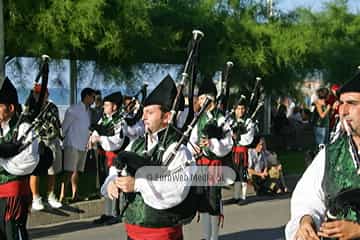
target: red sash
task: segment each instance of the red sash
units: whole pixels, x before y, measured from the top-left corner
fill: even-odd
[[[232,150],[234,153],[241,153],[239,152],[246,153],[247,155],[248,147],[242,146],[234,146]]]
[[[183,239],[182,226],[182,225],[171,227],[153,228],[149,228],[131,224],[125,224],[125,227],[128,235],[131,239],[138,240],[179,240]]]
[[[112,165],[114,160],[117,156],[118,155],[114,152],[110,151],[105,151],[101,149],[98,149],[98,153],[101,155],[104,155],[106,158],[106,164],[109,169]]]
[[[6,209],[4,218],[6,222],[12,219],[18,219],[28,213],[28,208],[31,201],[31,193],[29,185],[28,178],[24,178],[24,179],[12,181],[4,184],[0,184],[0,198],[6,199]]]
[[[203,156],[201,158],[197,160],[197,165],[202,166],[208,166],[208,184],[211,186],[217,184],[220,179],[222,175],[222,170],[221,165],[222,167],[222,162],[221,160],[213,159],[209,159]]]
[[[26,195],[30,195],[31,191],[30,190],[28,179],[23,179],[21,180],[10,181],[10,182],[4,184],[0,184],[0,198],[14,197],[17,196]]]
[[[232,150],[233,152],[233,162],[235,165],[239,165],[242,163],[239,161],[243,161],[242,164],[245,167],[249,166],[248,165],[248,147],[242,146],[234,146]]]

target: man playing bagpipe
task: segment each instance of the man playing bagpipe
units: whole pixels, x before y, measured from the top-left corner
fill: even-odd
[[[25,149],[21,150],[22,144],[16,141],[25,133],[30,126],[28,122],[17,124],[18,120],[16,111],[19,107],[17,91],[8,78],[6,78],[0,91],[0,180],[0,239],[7,240],[20,240],[29,239],[26,227],[27,216],[31,202],[31,192],[29,186],[29,179],[28,175],[32,173],[39,161],[38,152],[38,144],[36,140],[29,144]],[[14,132],[17,126],[19,127],[17,136],[14,141]],[[32,138],[33,131],[25,139]]]
[[[92,133],[89,139],[89,147],[97,146],[99,169],[99,179],[101,184],[103,184],[115,157],[118,151],[125,148],[129,141],[129,139],[126,135],[126,123],[124,117],[124,113],[120,111],[122,104],[122,96],[121,92],[116,92],[106,96],[103,100],[104,113],[98,124],[90,126]],[[98,219],[94,220],[94,224],[105,224],[110,225],[118,222],[118,217],[116,211],[116,202],[106,198],[105,201],[105,210],[103,215]]]
[[[30,177],[30,186],[33,198],[32,205],[32,210],[43,210],[45,206],[40,195],[39,182],[40,184],[40,176],[48,176],[48,192],[47,201],[50,207],[54,208],[58,208],[62,207],[62,203],[58,201],[54,192],[56,180],[56,175],[62,171],[62,161],[61,138],[61,126],[58,109],[56,105],[48,99],[49,93],[47,88],[45,91],[44,103],[42,105],[42,110],[46,108],[47,109],[46,114],[44,114],[42,126],[37,132],[40,138],[39,145],[39,152],[40,162]],[[41,91],[41,84],[35,84],[32,93],[35,99],[39,99]],[[45,120],[46,117],[46,124]]]
[[[339,113],[342,126],[342,134],[336,139],[319,152],[305,172],[295,188],[291,201],[291,218],[286,227],[286,235],[287,239],[324,239],[360,239],[360,218],[359,205],[360,198],[358,194],[342,194],[348,190],[358,191],[360,187],[359,167],[360,125],[360,76],[358,73],[353,79],[345,84],[339,91],[340,101]]]
[[[240,200],[240,188],[242,188],[241,200],[246,200],[248,175],[247,171],[248,163],[248,149],[249,145],[253,142],[254,137],[256,128],[255,124],[250,118],[246,118],[246,101],[243,96],[234,106],[234,117],[231,122],[231,126],[233,134],[234,145],[233,150],[233,155],[232,157],[234,169],[236,173],[236,181],[234,184],[234,191],[233,202],[237,204]]]
[[[149,95],[145,100],[144,105],[143,121],[144,121],[146,132],[145,136],[138,138],[129,145],[124,152],[119,153],[116,165],[122,163],[126,163],[126,168],[122,168],[122,176],[118,176],[117,172],[121,170],[115,167],[111,167],[109,176],[102,187],[102,194],[113,199],[118,197],[119,190],[123,192],[126,198],[127,203],[123,210],[123,215],[128,238],[133,240],[144,239],[171,240],[183,240],[182,225],[190,222],[195,215],[194,203],[191,198],[189,181],[171,181],[163,182],[158,180],[151,171],[144,178],[124,175],[126,170],[134,175],[136,168],[129,165],[143,165],[162,166],[179,138],[178,134],[171,128],[168,129],[168,134],[165,134],[170,118],[170,114],[171,107],[177,93],[176,86],[172,79],[168,74],[160,83]],[[187,174],[187,170],[184,168],[186,163],[191,163],[192,159],[191,152],[183,145],[181,145],[172,162],[169,164],[168,169],[180,169],[175,174]],[[160,156],[162,142],[165,152]]]
[[[198,95],[198,100],[201,106],[203,105],[206,98],[209,97],[212,101],[204,113],[200,117],[191,134],[189,148],[194,150],[194,155],[197,155],[197,165],[204,166],[208,166],[210,171],[213,169],[218,169],[222,166],[222,161],[231,151],[233,144],[231,129],[225,122],[225,118],[222,114],[216,107],[215,99],[217,95],[216,87],[211,79],[203,80],[203,81],[199,88]],[[222,218],[221,191],[221,186],[216,186],[216,183],[209,183],[208,186],[197,187],[201,195],[199,210],[201,221],[204,229],[203,238],[213,240],[218,239],[218,234],[220,222]]]

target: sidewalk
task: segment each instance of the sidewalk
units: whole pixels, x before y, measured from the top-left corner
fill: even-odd
[[[73,204],[69,206],[64,206],[60,209],[56,209],[46,208],[45,210],[37,212],[30,212],[27,225],[29,229],[34,228],[40,226],[57,224],[72,221],[82,220],[99,216],[103,214],[104,206],[104,199],[99,199],[97,200],[84,201]],[[296,184],[300,176],[294,175],[286,176],[286,182],[290,190],[292,190]],[[229,187],[227,188],[223,188],[223,199],[225,200],[231,198],[233,193],[233,188]],[[251,185],[248,189],[248,196],[252,196],[255,194]]]

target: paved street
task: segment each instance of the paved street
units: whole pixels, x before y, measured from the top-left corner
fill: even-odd
[[[284,239],[283,228],[289,217],[289,196],[283,196],[279,198],[259,198],[251,196],[248,204],[243,206],[233,205],[228,205],[224,207],[225,215],[225,219],[224,228],[220,230],[221,240],[233,240],[237,239],[246,240],[279,240]],[[50,240],[76,240],[91,239],[112,240],[114,239],[121,240],[125,239],[123,224],[119,224],[111,226],[101,227],[97,227],[91,224],[91,219],[84,221],[70,222],[52,226],[45,226],[31,229],[30,233],[33,239]],[[201,225],[194,220],[192,223],[186,226],[184,232],[186,240],[188,239],[192,240],[201,238]]]

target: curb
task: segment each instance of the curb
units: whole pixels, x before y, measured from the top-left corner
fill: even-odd
[[[102,215],[104,211],[104,199],[96,199],[98,200],[84,201],[80,202],[69,205],[65,205],[58,209],[52,209],[47,206],[44,210],[40,211],[34,211],[30,212],[28,216],[27,227],[29,229],[40,226],[61,223],[69,221],[73,221],[86,219],[96,217]]]

